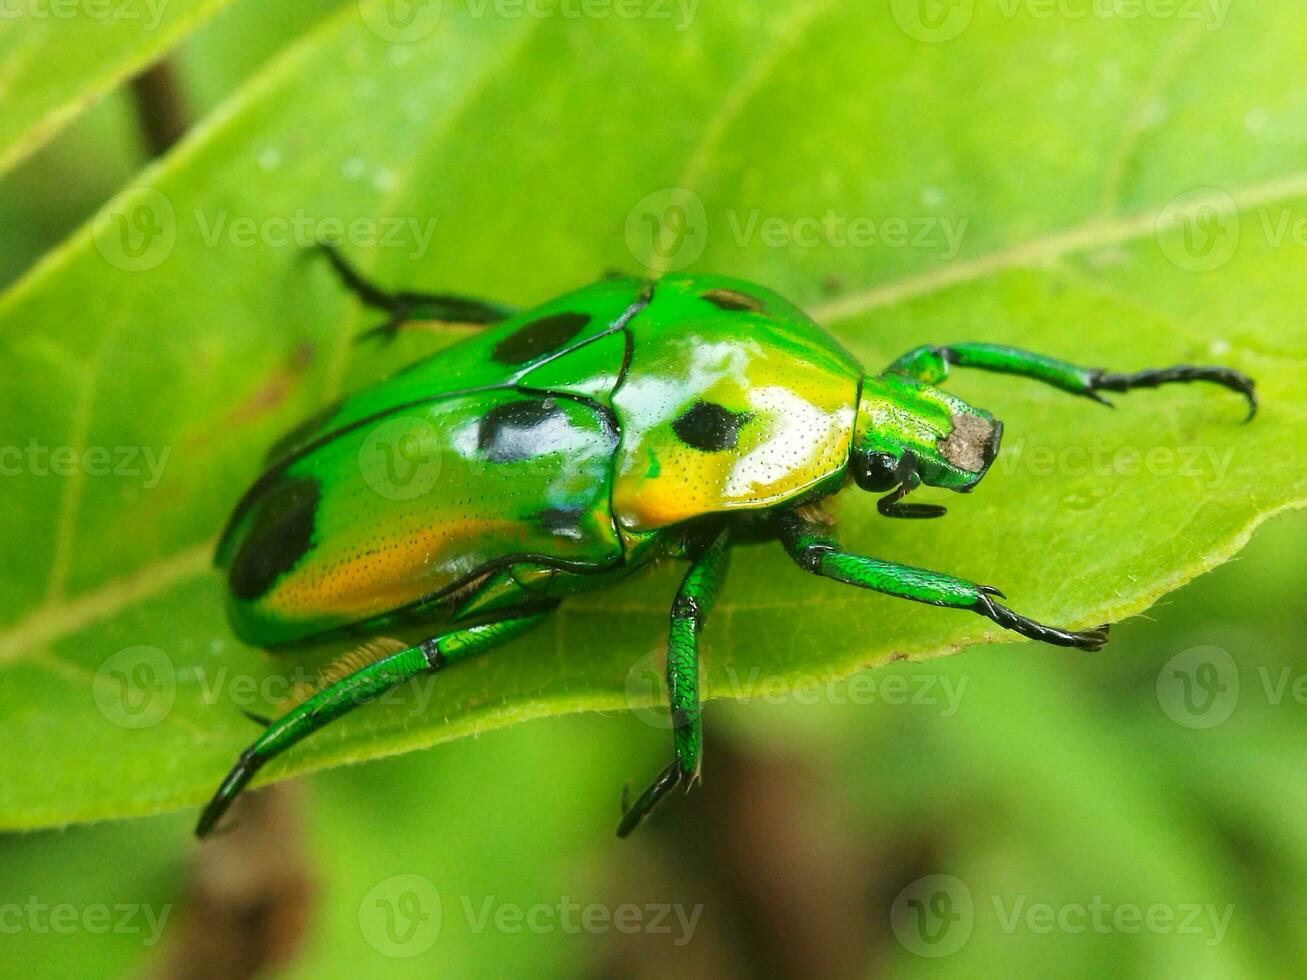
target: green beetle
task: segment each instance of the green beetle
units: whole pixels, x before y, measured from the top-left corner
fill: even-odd
[[[334,268],[364,302],[391,314],[377,331],[387,335],[414,319],[483,324],[487,329],[329,407],[282,439],[271,451],[268,468],[239,502],[217,549],[216,562],[227,574],[230,622],[243,642],[273,648],[377,631],[401,623],[432,623],[432,638],[408,648],[379,645],[347,662],[349,671],[273,721],[239,759],[199,818],[197,834],[206,835],[262,764],[369,697],[419,673],[437,671],[527,632],[569,595],[604,588],[660,557],[690,562],[671,609],[667,673],[673,723],[673,761],[625,812],[617,833],[625,837],[671,788],[698,776],[701,755],[697,636],[725,574],[731,540],[776,538],[801,567],[817,575],[919,602],[976,612],[1021,635],[1062,646],[1096,649],[1105,642],[1107,627],[1082,632],[1044,626],[998,603],[999,591],[958,578],[843,551],[815,503],[851,484],[878,494],[885,517],[938,517],[943,508],[901,502],[920,484],[968,492],[982,479],[999,450],[1002,423],[937,387],[952,365],[1023,375],[1102,402],[1101,392],[1206,380],[1240,392],[1256,410],[1253,381],[1231,368],[1182,366],[1125,375],[1087,368],[1012,348],[974,343],[919,347],[872,375],[801,310],[769,290],[718,275],[607,279],[525,312],[456,296],[386,292],[366,281],[329,247]]]

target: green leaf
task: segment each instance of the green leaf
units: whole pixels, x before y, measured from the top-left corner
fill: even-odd
[[[395,43],[376,5],[348,6],[284,54],[0,301],[5,364],[2,419],[8,532],[0,572],[0,734],[14,747],[0,762],[0,826],[23,827],[156,811],[201,802],[256,732],[236,709],[271,710],[288,676],[320,664],[324,654],[269,656],[236,644],[222,618],[222,582],[208,567],[214,537],[274,438],[313,409],[455,335],[408,336],[384,353],[351,341],[371,321],[297,242],[334,234],[383,282],[531,303],[595,278],[607,268],[688,267],[752,277],[805,304],[871,368],[922,342],[1005,341],[1120,371],[1187,361],[1226,362],[1257,377],[1264,410],[1250,426],[1233,394],[1199,386],[1119,395],[1114,411],[1015,379],[956,375],[949,386],[1006,420],[1006,450],[975,495],[951,498],[948,518],[926,524],[878,520],[868,495],[844,494],[842,534],[853,548],[1002,586],[1020,612],[1075,627],[1126,618],[1238,550],[1262,521],[1307,499],[1301,373],[1307,352],[1301,244],[1307,176],[1300,168],[1307,123],[1294,83],[1307,17],[1283,5],[1238,6],[1224,22],[1042,18],[1010,5],[980,11],[953,37],[909,20],[910,5],[794,4],[765,9],[706,4],[680,19],[498,18],[448,2],[424,35]],[[336,722],[267,768],[271,778],[404,750],[541,715],[653,705],[666,610],[678,571],[669,567],[571,603],[541,633]],[[772,546],[743,549],[704,638],[706,694],[739,697],[1008,637],[976,616],[899,602],[806,577]],[[650,252],[648,213],[664,222],[661,250]]]
[[[48,141],[72,119],[130,75],[144,67],[184,35],[197,27],[232,0],[86,0],[80,3],[67,0],[28,0],[10,5],[0,19],[0,96],[5,108],[0,117],[0,175]]]

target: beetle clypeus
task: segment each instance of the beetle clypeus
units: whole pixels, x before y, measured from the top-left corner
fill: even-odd
[[[1078,632],[1039,624],[999,603],[1002,592],[952,576],[847,552],[809,506],[851,484],[881,494],[879,513],[889,517],[936,517],[944,508],[901,501],[920,484],[968,492],[982,479],[999,450],[1002,423],[938,387],[953,365],[1025,376],[1087,398],[1174,382],[1211,381],[1243,394],[1256,412],[1253,381],[1229,367],[1182,366],[1124,374],[1086,368],[1015,348],[976,343],[918,347],[872,375],[801,310],[767,289],[725,277],[702,275],[606,279],[525,312],[456,296],[384,291],[366,281],[329,247],[332,265],[362,301],[390,315],[374,332],[388,334],[417,319],[483,324],[485,330],[333,405],[276,443],[264,472],[239,502],[217,549],[216,563],[227,572],[229,619],[242,641],[271,649],[353,633],[370,634],[400,622],[431,622],[434,635],[415,646],[373,644],[346,663],[350,670],[277,718],[241,756],[201,815],[196,833],[206,835],[262,764],[366,699],[408,678],[479,654],[533,628],[568,595],[603,588],[660,557],[690,562],[671,609],[667,673],[673,723],[673,761],[624,813],[617,834],[626,836],[672,787],[695,779],[702,759],[697,637],[725,575],[732,538],[774,537],[801,567],[817,575],[914,601],[973,611],[1021,635],[1061,646],[1098,649],[1108,627]],[[382,454],[359,454],[371,426],[401,414],[421,420],[409,435],[422,457],[440,463],[438,485],[427,495],[389,498],[370,492],[368,467],[385,465]]]

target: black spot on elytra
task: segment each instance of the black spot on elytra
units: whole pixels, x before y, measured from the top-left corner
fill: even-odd
[[[297,477],[288,477],[272,486],[256,505],[252,521],[230,566],[228,580],[232,594],[240,600],[252,601],[266,593],[280,576],[295,567],[311,547],[315,515],[320,497],[320,487],[315,480]]]
[[[585,512],[582,508],[546,508],[532,515],[531,520],[539,529],[549,534],[578,540],[584,535],[580,524]]]
[[[591,317],[586,313],[560,312],[529,322],[498,342],[493,349],[493,358],[503,364],[514,365],[526,363],[565,344],[590,322]]]
[[[753,418],[753,414],[746,412],[732,412],[718,404],[701,401],[696,403],[672,423],[672,428],[680,440],[687,445],[706,452],[713,452],[735,449],[737,445],[739,430]]]
[[[567,425],[567,416],[554,398],[513,401],[493,408],[481,419],[478,429],[478,448],[487,461],[499,463],[523,461],[551,450],[552,444],[548,430],[559,425]]]
[[[701,297],[723,310],[732,311],[746,311],[759,312],[764,308],[762,302],[756,298],[736,290],[721,288],[704,292]]]

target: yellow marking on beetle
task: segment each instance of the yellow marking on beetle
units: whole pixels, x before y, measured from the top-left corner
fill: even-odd
[[[521,547],[522,525],[509,520],[474,517],[442,521],[438,525],[403,529],[389,547],[365,547],[326,564],[312,574],[293,574],[282,579],[264,601],[268,610],[291,619],[306,616],[336,615],[353,619],[382,614],[440,589],[473,569],[469,567],[451,567],[440,560],[446,556],[475,555],[480,541],[505,541],[513,548]]]

